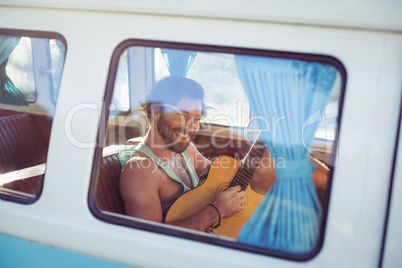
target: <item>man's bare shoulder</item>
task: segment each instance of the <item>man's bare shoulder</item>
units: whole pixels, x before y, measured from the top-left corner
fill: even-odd
[[[161,171],[155,163],[149,158],[142,156],[134,155],[126,163],[120,176],[119,186],[121,195],[124,201],[127,215],[160,222],[162,221],[161,200],[160,202],[159,192],[161,188]]]
[[[124,166],[123,170],[133,170],[137,171],[144,170],[148,169],[150,167],[156,165],[152,160],[147,157],[136,154],[129,158]]]
[[[147,157],[139,155],[133,155],[126,163],[122,171],[120,178],[120,180],[126,181],[130,181],[130,183],[139,183],[144,184],[150,183],[155,184],[159,179],[162,174],[156,163]]]

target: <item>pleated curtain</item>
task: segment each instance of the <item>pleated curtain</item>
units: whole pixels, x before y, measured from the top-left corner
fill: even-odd
[[[161,52],[164,59],[166,63],[168,69],[171,76],[177,76],[186,77],[188,71],[196,58],[197,52],[191,51],[180,50],[168,49],[161,49]]]
[[[306,128],[304,123],[311,115],[323,109],[326,104],[335,79],[336,69],[330,65],[304,61],[239,55],[235,57],[239,76],[249,99],[251,108],[254,116],[266,119],[264,124],[261,119],[257,121],[261,129],[265,129],[260,136],[267,146],[275,160],[276,181],[249,220],[243,227],[238,237],[238,241],[249,244],[280,251],[301,254],[309,252],[315,247],[319,233],[322,211],[312,180],[312,174],[315,167],[309,159],[309,151],[305,148],[311,148],[318,124],[311,124]],[[268,130],[266,122],[270,123]]]

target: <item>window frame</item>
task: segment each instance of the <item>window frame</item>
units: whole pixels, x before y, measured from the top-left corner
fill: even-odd
[[[39,38],[45,39],[49,40],[54,39],[58,40],[63,43],[65,48],[65,52],[62,71],[64,68],[64,63],[67,56],[67,42],[63,35],[57,32],[45,31],[28,30],[20,29],[16,29],[0,28],[0,34],[3,35],[14,36],[18,37]],[[0,192],[0,200],[13,202],[24,205],[29,205],[35,203],[41,197],[43,190],[43,185],[46,178],[46,169],[43,175],[44,175],[43,182],[39,191],[37,195],[33,197],[29,198],[23,198],[12,195],[8,195]],[[37,90],[35,87],[35,102],[27,102],[30,103],[35,103],[37,99]],[[45,167],[47,164],[47,158],[46,160]],[[49,92],[49,97],[51,93],[53,93]],[[56,104],[54,110],[56,110]],[[63,70],[61,75],[63,75]]]
[[[125,50],[132,46],[151,47],[161,47],[169,49],[188,50],[206,52],[241,54],[252,56],[269,57],[307,61],[311,61],[325,64],[329,64],[335,67],[339,73],[341,79],[338,116],[336,122],[338,127],[333,147],[333,153],[330,160],[334,160],[337,156],[337,149],[340,137],[339,132],[341,125],[345,91],[347,79],[347,73],[345,68],[341,61],[330,55],[290,52],[265,49],[244,48],[236,47],[174,42],[160,41],[141,39],[127,39],[119,44],[115,49],[112,56],[103,100],[104,105],[102,109],[99,125],[104,129],[98,128],[97,143],[94,153],[88,197],[88,205],[91,212],[97,219],[109,223],[164,235],[187,239],[217,246],[221,246],[228,248],[294,261],[302,262],[312,260],[320,251],[324,241],[334,169],[335,167],[331,166],[328,174],[328,183],[324,202],[322,219],[316,246],[310,252],[302,254],[293,254],[285,252],[280,252],[260,247],[229,240],[212,237],[208,235],[200,235],[182,228],[183,229],[165,227],[161,224],[148,223],[141,219],[136,220],[117,216],[119,215],[108,215],[97,209],[95,202],[95,193],[96,181],[100,165],[105,135],[107,132],[107,125],[109,114],[106,109],[111,102],[120,56]]]

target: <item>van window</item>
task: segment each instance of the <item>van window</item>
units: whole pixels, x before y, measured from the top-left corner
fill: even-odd
[[[123,43],[116,49],[111,65],[111,73],[105,96],[105,115],[99,129],[100,138],[96,152],[89,199],[91,211],[100,219],[112,223],[238,249],[299,260],[311,258],[318,252],[323,241],[332,173],[336,165],[336,148],[345,80],[345,72],[341,63],[332,57],[325,56],[233,48],[156,42],[140,40],[131,40]],[[123,113],[116,113],[112,104],[123,91],[129,103]],[[234,197],[239,206],[229,210],[222,204],[228,200],[226,188],[235,192]]]
[[[46,168],[46,161],[51,129],[66,49],[64,39],[58,34],[50,33],[1,30],[0,35],[0,198],[21,203],[31,203],[38,199],[41,192]]]

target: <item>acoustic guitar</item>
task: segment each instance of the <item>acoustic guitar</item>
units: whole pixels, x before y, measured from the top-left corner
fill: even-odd
[[[184,193],[174,201],[168,210],[164,221],[167,222],[184,219],[196,213],[205,207],[214,200],[215,196],[229,187],[239,185],[242,190],[246,192],[247,201],[244,205],[244,209],[231,217],[222,219],[219,227],[213,230],[214,234],[235,238],[237,237],[244,223],[246,223],[264,196],[254,191],[249,187],[250,181],[254,173],[260,162],[265,150],[265,145],[262,141],[256,140],[243,161],[243,163],[229,156],[221,156],[216,158],[212,163],[209,169],[206,180],[199,186],[191,190]],[[210,228],[208,231],[212,231]]]

